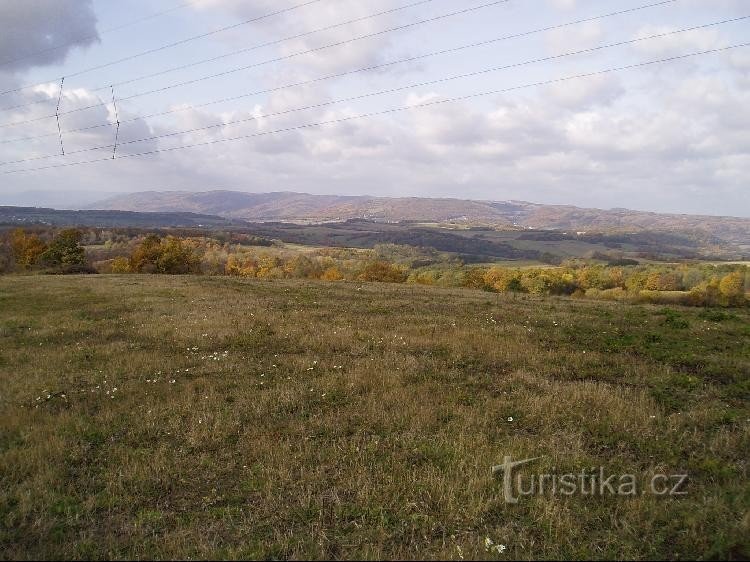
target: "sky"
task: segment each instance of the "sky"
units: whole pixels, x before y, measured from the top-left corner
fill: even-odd
[[[502,2],[487,0],[126,0],[29,0],[0,3],[0,204],[33,203],[73,206],[128,192],[235,190],[253,192],[294,191],[319,194],[448,197],[750,217],[750,47],[725,48],[750,42],[750,19],[724,22],[750,15],[747,0],[510,0]],[[726,50],[651,64],[646,63],[716,49]]]

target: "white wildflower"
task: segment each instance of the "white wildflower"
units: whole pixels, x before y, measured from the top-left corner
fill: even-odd
[[[484,543],[486,551],[490,552],[494,552],[498,554],[502,554],[508,548],[502,544],[495,544],[493,540],[486,536]]]

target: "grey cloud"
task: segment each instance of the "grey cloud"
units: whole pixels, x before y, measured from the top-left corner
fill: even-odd
[[[0,69],[8,73],[22,71],[32,67],[43,66],[62,62],[70,50],[76,47],[84,47],[98,41],[96,26],[97,20],[91,0],[7,0],[0,3],[0,19],[4,31],[0,35]]]

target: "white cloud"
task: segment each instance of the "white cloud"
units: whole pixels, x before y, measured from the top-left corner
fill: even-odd
[[[605,36],[604,26],[598,21],[592,21],[569,27],[549,31],[545,33],[545,39],[551,52],[554,54],[586,49],[590,48],[601,43]]]
[[[579,110],[584,110],[597,105],[609,105],[627,92],[618,77],[611,75],[598,75],[583,79],[552,84],[544,88],[547,99],[564,108]]]
[[[240,189],[260,191],[285,190],[325,193],[470,197],[750,215],[746,186],[750,171],[750,88],[746,87],[750,65],[743,49],[682,64],[574,80],[488,97],[274,134],[265,133],[315,122],[340,119],[387,108],[420,104],[473,92],[491,90],[727,44],[729,38],[714,31],[683,34],[605,53],[521,68],[501,75],[484,75],[477,80],[443,84],[297,112],[292,110],[360,94],[491,66],[530,58],[677,29],[659,24],[641,25],[642,19],[630,26],[590,25],[485,51],[482,58],[469,51],[453,58],[426,61],[417,79],[413,68],[403,76],[390,73],[289,89],[213,109],[185,109],[196,102],[189,91],[176,93],[168,107],[182,110],[148,123],[132,119],[137,108],[128,104],[120,105],[121,141],[241,120],[245,122],[120,146],[120,155],[255,134],[247,139],[108,163],[6,177],[18,191],[44,183],[123,191],[155,189]],[[432,37],[434,44],[421,46],[393,35],[268,68],[258,89],[390,59],[395,51],[420,52],[467,42],[465,37]],[[281,37],[397,5],[395,0],[382,3],[331,0],[318,10],[302,9],[244,31],[240,45]],[[70,151],[112,143],[112,105],[106,105],[62,117],[64,129],[106,125],[64,137]],[[19,128],[0,128],[0,139],[39,134],[49,135],[33,143],[0,145],[0,160],[55,153],[59,149],[55,121],[47,119]],[[275,53],[291,52],[410,21],[412,12],[367,21],[354,29],[336,30],[279,47]],[[206,0],[196,5],[244,19],[278,9],[276,2],[253,3],[236,0]],[[65,89],[64,110],[97,103],[98,97],[85,87]],[[59,86],[52,84],[24,93],[18,103],[41,100],[56,101]],[[50,103],[4,114],[0,120],[31,119],[49,114]],[[577,10],[577,2],[550,1],[560,9]],[[734,10],[738,5],[725,2],[721,5]]]
[[[370,15],[381,13],[403,5],[395,0],[382,0],[376,3],[370,3],[336,0],[313,5],[261,20],[256,29],[274,40],[307,33],[317,30],[322,31],[296,39],[285,41],[280,47],[282,55],[290,55],[382,31],[400,24],[403,18],[394,13],[366,19]],[[310,70],[331,72],[374,64],[382,60],[383,53],[390,47],[392,38],[387,34],[312,53],[290,63],[296,67],[299,73],[306,74]],[[276,3],[251,3],[240,0],[207,0],[196,5],[197,10],[222,10],[230,13],[245,21],[265,15],[281,9]],[[345,25],[336,25],[354,20],[361,20]]]
[[[653,57],[669,57],[692,52],[709,50],[726,46],[727,42],[716,29],[700,29],[693,31],[665,36],[635,43],[633,48],[640,53]],[[634,36],[635,39],[674,32],[677,28],[670,26],[655,26],[649,25],[641,27]]]
[[[577,7],[577,0],[548,0],[548,3],[557,9],[569,11]]]

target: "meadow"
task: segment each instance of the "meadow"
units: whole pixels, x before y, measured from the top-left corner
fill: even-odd
[[[79,276],[0,276],[0,559],[163,558],[646,559],[745,559],[750,556],[750,491],[747,462],[750,451],[750,310],[634,304],[399,284],[132,274]],[[516,459],[538,457],[533,470],[575,472],[596,466],[646,479],[658,473],[690,475],[680,496],[531,496],[510,505],[503,500],[502,482],[490,469],[509,455]]]

